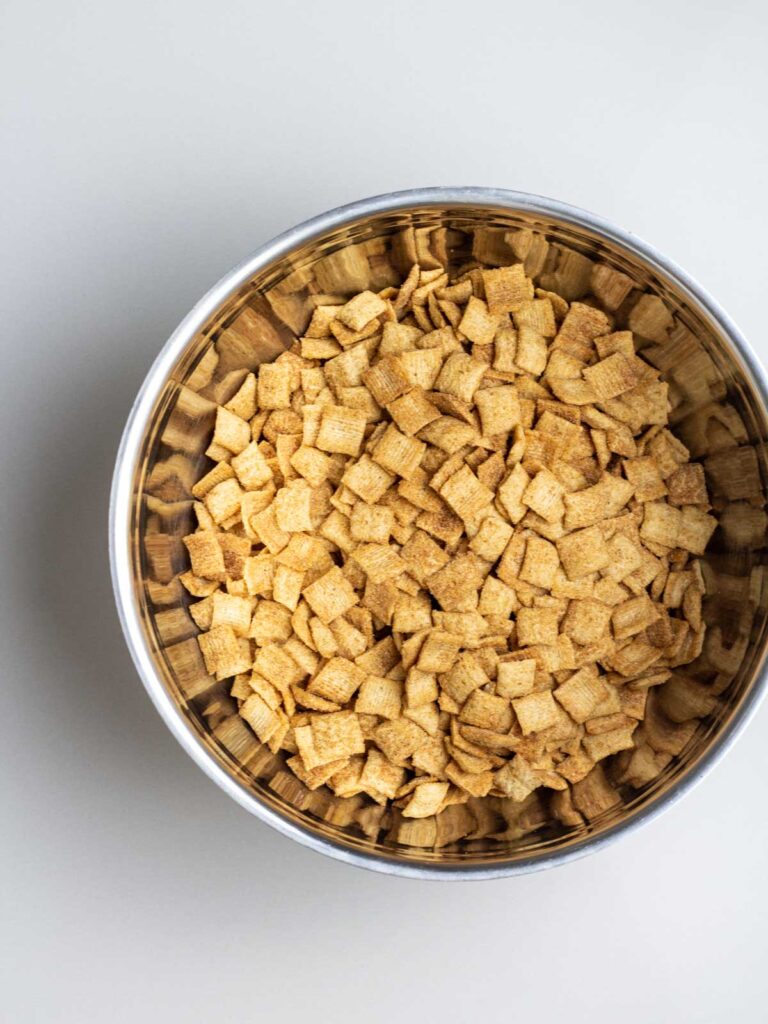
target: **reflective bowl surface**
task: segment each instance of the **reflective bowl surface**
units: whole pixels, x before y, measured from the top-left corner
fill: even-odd
[[[347,862],[385,872],[429,878],[477,878],[516,874],[551,866],[595,850],[653,817],[689,790],[726,751],[754,711],[766,685],[766,454],[768,390],[765,373],[736,326],[699,285],[656,250],[598,217],[558,202],[527,194],[483,188],[432,188],[374,197],[331,211],[292,229],[261,248],[222,279],[187,316],[164,346],[136,398],[118,453],[110,506],[110,555],[117,605],[128,645],[146,689],[175,737],[206,773],[244,807],[281,832],[314,849]],[[190,486],[211,465],[205,455],[217,400],[226,401],[245,371],[275,357],[305,330],[315,294],[349,294],[399,283],[414,261],[457,268],[471,258],[489,266],[517,261],[511,245],[522,228],[534,232],[525,265],[538,284],[575,299],[588,296],[602,264],[627,273],[634,285],[616,311],[617,323],[634,323],[640,346],[670,384],[672,428],[705,466],[712,502],[721,521],[706,556],[706,639],[701,657],[686,671],[718,694],[717,705],[680,750],[673,722],[659,720],[654,727],[674,755],[666,769],[640,789],[620,787],[620,803],[582,826],[570,828],[527,822],[497,840],[456,812],[437,823],[429,846],[408,846],[364,798],[338,799],[324,788],[310,793],[256,738],[239,715],[226,685],[207,675],[195,638],[198,630],[188,613],[189,597],[175,577],[187,568],[182,537],[194,529]]]

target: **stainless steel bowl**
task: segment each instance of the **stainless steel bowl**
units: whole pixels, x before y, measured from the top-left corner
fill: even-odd
[[[766,454],[768,387],[765,372],[735,325],[704,289],[656,250],[598,217],[555,201],[517,192],[478,188],[429,188],[374,197],[322,214],[264,245],[216,284],[187,316],[162,349],[135,400],[117,456],[110,506],[110,557],[116,600],[126,640],[146,689],[172,733],[202,769],[247,810],[298,842],[349,863],[385,872],[427,878],[487,878],[527,872],[565,862],[601,847],[655,816],[685,794],[722,757],[749,720],[765,690],[766,626]],[[185,594],[174,577],[186,567],[181,537],[192,528],[190,485],[203,468],[215,401],[240,371],[272,358],[304,330],[313,293],[350,293],[394,283],[415,258],[460,263],[471,255],[491,265],[513,260],[509,232],[532,230],[535,239],[529,258],[541,284],[569,290],[572,299],[587,293],[601,263],[625,272],[635,285],[617,312],[626,318],[641,299],[650,314],[634,318],[671,386],[674,428],[705,466],[711,494],[722,523],[707,555],[706,645],[692,671],[719,695],[716,707],[663,772],[640,789],[621,789],[622,803],[582,827],[533,829],[508,840],[441,835],[431,847],[411,847],[372,827],[361,803],[306,790],[258,741],[238,715],[226,687],[205,674]],[[211,378],[214,348],[219,362]]]

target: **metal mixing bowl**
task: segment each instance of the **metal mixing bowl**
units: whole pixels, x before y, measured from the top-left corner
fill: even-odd
[[[430,188],[370,198],[320,215],[264,245],[216,284],[183,321],[160,352],[137,397],[127,423],[117,459],[110,506],[110,556],[116,600],[126,640],[145,687],[170,730],[198,765],[243,807],[297,842],[349,863],[391,873],[428,878],[484,878],[521,873],[566,862],[614,840],[661,812],[697,783],[733,743],[756,708],[766,683],[765,492],[768,382],[765,373],[736,326],[711,297],[684,272],[645,243],[593,215],[552,200],[516,192],[477,188]],[[708,631],[703,653],[690,671],[719,695],[716,707],[657,777],[639,789],[621,788],[621,803],[582,827],[544,827],[505,839],[439,836],[430,847],[413,847],[371,827],[362,799],[341,801],[323,789],[310,794],[284,767],[283,759],[264,748],[237,714],[227,686],[207,676],[195,639],[197,628],[187,612],[189,598],[174,577],[187,567],[181,537],[194,528],[189,487],[209,464],[205,456],[216,398],[247,369],[274,357],[305,329],[314,293],[350,294],[399,282],[417,253],[422,261],[448,260],[454,268],[473,256],[490,265],[514,261],[509,232],[530,229],[535,235],[534,269],[542,286],[567,288],[574,299],[589,293],[596,265],[606,264],[631,276],[635,287],[618,312],[619,319],[644,296],[660,297],[671,319],[637,318],[654,337],[639,338],[642,347],[652,347],[673,399],[673,427],[705,467],[712,500],[721,521],[706,557]],[[211,379],[212,346],[219,362]]]

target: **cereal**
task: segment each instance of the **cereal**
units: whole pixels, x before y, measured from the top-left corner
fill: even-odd
[[[705,577],[697,563],[718,524],[710,506],[704,470],[667,426],[674,395],[643,353],[668,339],[671,317],[661,301],[648,294],[633,302],[631,279],[591,260],[563,257],[543,278],[551,290],[536,288],[530,274],[547,266],[547,246],[530,231],[476,239],[473,262],[451,281],[418,229],[408,246],[425,261],[413,266],[400,288],[312,296],[313,312],[292,349],[248,372],[229,367],[207,452],[213,463],[190,488],[199,527],[183,539],[190,563],[179,575],[206,671],[226,686],[246,725],[272,753],[283,752],[298,787],[356,800],[373,822],[391,820],[401,842],[448,842],[468,812],[494,820],[493,799],[513,807],[547,792],[551,813],[567,826],[593,819],[618,800],[612,781],[649,782],[691,737],[694,721],[715,709],[718,699],[679,670],[703,650]],[[712,462],[720,482],[734,472],[723,459]],[[658,707],[672,724],[662,731]]]

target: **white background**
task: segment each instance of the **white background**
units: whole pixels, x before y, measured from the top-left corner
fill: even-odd
[[[204,290],[259,243],[315,213],[368,194],[422,185],[493,185],[539,192],[594,210],[656,244],[709,288],[766,356],[766,5],[695,0],[643,3],[342,2],[6,0],[0,18],[3,127],[0,371],[2,766],[0,773],[2,872],[0,1018],[5,1022],[363,1022],[420,1021],[756,1022],[766,1020],[768,706],[715,774],[661,820],[606,851],[555,872],[493,882],[429,883],[377,876],[320,857],[275,834],[218,791],[177,746],[149,703],[126,653],[114,612],[106,559],[107,494],[116,447],[133,396],[163,340]]]

